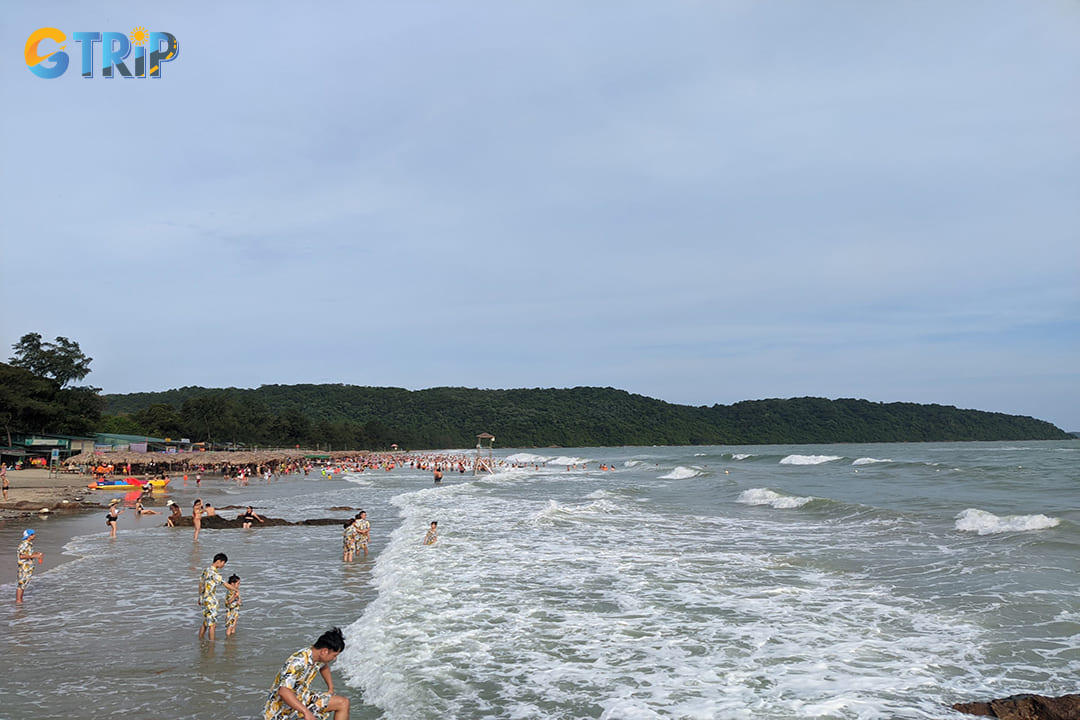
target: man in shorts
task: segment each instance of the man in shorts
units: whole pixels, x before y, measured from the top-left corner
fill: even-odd
[[[333,712],[335,720],[349,720],[350,701],[347,697],[334,694],[334,687],[329,665],[346,646],[341,630],[335,627],[321,635],[311,647],[304,648],[292,654],[286,661],[277,675],[264,707],[263,720],[327,720]],[[317,674],[321,675],[327,687],[327,691],[320,693],[312,691],[310,686]]]
[[[200,640],[208,633],[209,640],[214,642],[216,622],[219,606],[216,590],[217,586],[225,583],[219,571],[228,561],[227,555],[223,553],[217,553],[214,557],[211,565],[204,570],[200,578],[199,587],[199,604],[203,609],[203,621],[199,631]]]

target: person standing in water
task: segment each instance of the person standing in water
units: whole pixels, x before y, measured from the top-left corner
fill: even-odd
[[[25,529],[22,538],[17,550],[17,578],[16,601],[17,606],[23,604],[23,594],[32,577],[35,559],[39,565],[43,562],[43,553],[33,551],[33,541],[36,534],[33,529]]]
[[[197,540],[200,532],[202,516],[205,512],[201,498],[197,498],[193,503],[193,508],[192,515],[194,530],[194,540]]]
[[[109,502],[109,510],[106,516],[106,523],[110,530],[110,537],[115,538],[116,536],[118,515],[125,511],[124,509],[119,507],[120,500],[115,498]]]
[[[360,510],[356,517],[357,539],[356,543],[358,549],[362,549],[365,557],[368,555],[368,547],[370,536],[370,524],[366,517],[366,511]]]
[[[432,521],[423,542],[424,545],[432,545],[436,543],[438,539],[437,536],[437,521]]]
[[[240,579],[238,575],[234,574],[229,577],[227,582],[222,584],[227,589],[225,601],[226,617],[225,621],[227,637],[235,634],[241,602],[239,590]]]
[[[351,562],[355,556],[357,540],[357,530],[356,525],[357,521],[356,518],[343,522],[343,562]]]
[[[229,559],[225,553],[217,553],[214,557],[211,565],[204,570],[199,580],[199,604],[202,608],[203,614],[203,621],[199,631],[200,641],[206,634],[212,642],[215,638],[215,629],[219,606],[216,590],[217,586],[225,583],[219,572]]]

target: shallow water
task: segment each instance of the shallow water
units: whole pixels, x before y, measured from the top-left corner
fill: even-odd
[[[110,540],[98,518],[53,518],[37,528],[42,539],[71,531],[70,563],[43,566],[28,590],[26,607],[0,606],[2,718],[91,717],[90,709],[125,710],[130,717],[255,718],[280,662],[332,624],[344,626],[349,646],[334,665],[339,691],[353,696],[355,718],[937,718],[954,716],[947,704],[1024,692],[1073,693],[1080,666],[1080,602],[1074,593],[1080,532],[1080,442],[592,449],[496,453],[528,465],[478,479],[453,473],[437,488],[426,471],[399,470],[328,478],[294,477],[242,487],[206,479],[198,493],[218,507],[254,503],[260,513],[293,519],[348,515],[328,507],[365,507],[372,523],[372,557],[343,565],[337,526],[204,531],[196,546],[189,530],[162,529],[163,518],[122,516],[118,538]],[[197,575],[220,550],[231,558],[224,571],[241,575],[244,601],[237,637],[198,643]],[[439,520],[440,542],[429,548],[419,542],[431,519]],[[191,486],[170,491],[188,509],[196,490]],[[0,542],[14,548],[16,528],[3,527]],[[588,470],[566,467],[587,458]]]

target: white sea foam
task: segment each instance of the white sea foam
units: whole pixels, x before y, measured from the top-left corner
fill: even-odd
[[[659,476],[659,479],[681,480],[699,476],[703,473],[700,469],[690,468],[682,466],[677,466],[670,472],[664,475]]]
[[[969,508],[957,515],[955,526],[957,530],[967,532],[974,532],[980,535],[1048,529],[1060,525],[1060,520],[1043,514],[1006,516],[1002,517],[976,508]]]
[[[579,458],[570,456],[561,456],[554,458],[547,461],[550,465],[557,466],[572,466],[584,462],[583,458]]]
[[[737,502],[750,505],[768,505],[780,509],[788,509],[801,507],[811,501],[813,497],[785,496],[766,488],[754,488],[742,492],[738,497]]]
[[[779,464],[792,465],[816,465],[831,462],[842,459],[842,456],[818,455],[809,455],[793,454],[785,457],[779,461]]]
[[[538,464],[542,464],[549,461],[548,457],[525,452],[520,452],[507,456],[505,459],[506,462],[514,464],[525,464],[529,465]]]
[[[356,472],[345,472],[341,474],[342,479],[350,483],[362,486],[371,486],[375,484],[375,478],[378,476],[373,472],[364,473]]]
[[[582,516],[615,514],[621,512],[621,508],[606,493],[598,497],[593,497],[594,493],[588,497],[594,502],[583,504],[562,504],[550,499],[547,504],[533,519],[538,522],[563,519],[573,516]]]
[[[744,453],[736,453],[732,455],[732,459],[739,461],[754,457],[754,454]]]
[[[852,463],[852,465],[865,465],[883,463],[891,463],[894,461],[890,459],[879,459],[868,457],[864,457],[856,459]]]
[[[850,574],[825,571],[797,556],[785,561],[789,548],[830,546],[838,553],[860,535],[845,536],[851,528],[761,523],[642,510],[602,498],[584,504],[521,496],[501,497],[473,485],[455,496],[455,511],[438,546],[419,546],[425,520],[446,505],[435,493],[413,492],[394,499],[403,512],[402,524],[378,559],[373,578],[379,595],[347,631],[347,648],[336,663],[345,678],[390,720],[418,717],[597,717],[619,719],[750,717],[753,707],[772,717],[897,717],[932,717],[940,701],[942,671],[963,686],[982,630],[959,616]]]

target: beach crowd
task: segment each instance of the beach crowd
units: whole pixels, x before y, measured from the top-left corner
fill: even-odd
[[[348,697],[335,694],[329,664],[344,650],[345,640],[340,628],[332,628],[319,636],[312,645],[296,651],[283,664],[267,694],[262,717],[266,720],[312,720],[333,717],[337,720],[348,720],[350,704]],[[461,475],[472,469],[472,459],[466,455],[448,454],[422,454],[412,455],[396,453],[338,458],[321,466],[308,462],[253,463],[244,465],[194,466],[195,484],[200,488],[204,474],[220,473],[223,479],[247,486],[253,476],[269,482],[282,475],[308,475],[316,471],[327,477],[346,472],[391,471],[400,466],[431,472],[436,484],[440,484],[445,474],[456,471]],[[214,642],[221,607],[217,590],[224,587],[225,637],[236,634],[241,605],[240,577],[235,573],[224,579],[222,570],[228,562],[227,554],[218,552],[198,578],[198,602],[202,616],[198,634],[200,641]],[[17,549],[16,603],[22,605],[36,566],[44,562],[44,554],[34,550],[35,529],[26,528]],[[352,562],[359,552],[368,555],[371,528],[366,511],[362,510],[343,522],[343,562]],[[199,540],[203,518],[217,515],[215,507],[195,498],[191,514],[195,542]],[[126,509],[118,497],[108,503],[105,519],[110,538],[115,538],[120,517]],[[133,470],[130,462],[122,465],[99,463],[83,469],[96,477],[106,477],[120,470],[125,473]],[[162,514],[145,506],[143,501],[154,487],[146,481],[132,507],[136,515]],[[168,499],[165,520],[167,527],[178,527],[184,512],[174,500]],[[265,521],[251,505],[236,517],[245,530]],[[437,543],[437,521],[432,521],[422,541],[425,546]],[[318,693],[310,687],[316,677],[321,677],[328,689]],[[6,468],[0,467],[5,499],[8,488]],[[188,475],[183,475],[184,486],[188,484]]]

